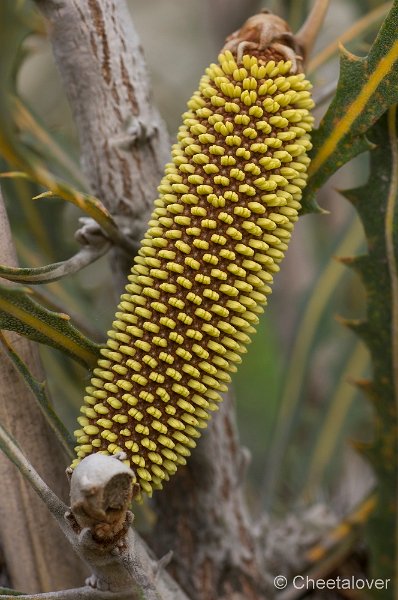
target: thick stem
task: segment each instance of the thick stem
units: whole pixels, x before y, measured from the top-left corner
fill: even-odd
[[[12,583],[15,587],[30,592],[55,589],[81,583],[85,571],[74,555],[69,550],[68,545],[54,522],[50,519],[46,508],[37,497],[8,458],[0,452],[0,476],[1,488],[0,519],[1,541]],[[9,361],[2,359],[0,363],[0,423],[16,440],[33,464],[60,497],[67,497],[67,483],[64,473],[66,459],[58,442],[24,383]],[[0,193],[0,250],[1,262],[9,265],[18,266],[5,209]],[[13,333],[9,333],[7,337],[32,372],[41,377],[42,371],[36,345]]]
[[[257,538],[253,524],[250,519],[244,497],[244,485],[246,469],[249,459],[249,453],[240,446],[236,428],[234,406],[229,393],[189,461],[187,467],[181,468],[166,487],[164,492],[155,495],[158,519],[151,537],[153,545],[159,555],[171,549],[174,553],[174,559],[171,564],[171,572],[195,600],[226,600],[232,597],[247,600],[258,600],[266,597],[266,583],[261,545],[264,541]]]

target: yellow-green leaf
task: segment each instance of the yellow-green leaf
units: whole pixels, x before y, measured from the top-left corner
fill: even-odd
[[[110,213],[98,198],[78,190],[50,171],[44,163],[39,153],[24,143],[18,131],[21,124],[21,104],[17,97],[15,86],[15,69],[23,41],[32,31],[31,21],[32,17],[24,2],[15,2],[11,0],[1,0],[0,5],[0,22],[10,25],[3,28],[0,43],[0,80],[2,84],[2,92],[0,96],[0,153],[12,168],[25,173],[31,179],[51,192],[51,196],[58,196],[65,200],[74,204],[96,221],[113,241],[129,252],[135,253],[135,245],[120,231]],[[24,113],[25,123],[26,127],[26,113]]]
[[[318,129],[313,134],[313,144],[312,161],[309,171],[310,180],[303,201],[303,211],[307,212],[315,208],[314,193],[338,169],[352,158],[370,147],[365,135],[370,128],[390,106],[398,102],[398,1],[396,0],[387,16],[369,53],[365,58],[360,58],[342,49],[341,54],[341,69],[336,95]]]
[[[8,286],[0,285],[0,329],[11,330],[40,343],[46,344],[62,351],[89,368],[95,364],[98,354],[99,346],[90,340],[71,324],[68,315],[51,311],[34,300],[29,293],[29,289],[20,287],[12,288]]]

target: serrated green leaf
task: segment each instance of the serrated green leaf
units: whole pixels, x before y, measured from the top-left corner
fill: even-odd
[[[28,288],[12,288],[8,286],[0,285],[0,329],[12,330],[33,340],[56,348],[67,354],[79,362],[90,368],[95,364],[98,357],[99,346],[90,340],[69,322],[69,316],[65,314],[52,312],[37,302],[30,296]]]
[[[45,383],[36,380],[24,362],[16,352],[0,330],[0,343],[4,351],[24,380],[27,386],[32,392],[46,420],[60,442],[66,453],[72,460],[74,456],[74,441],[73,439],[55,412],[48,398],[46,391]]]
[[[319,129],[313,132],[313,143],[312,160],[309,171],[309,183],[303,199],[303,213],[311,210],[314,194],[332,174],[352,158],[369,149],[369,143],[364,135],[370,128],[390,106],[398,102],[398,1],[396,0],[384,22],[376,39],[367,57],[360,58],[342,49],[340,75],[336,95],[321,123]]]
[[[396,107],[392,107],[378,122],[368,134],[377,147],[371,152],[369,181],[367,185],[344,194],[352,201],[363,223],[369,254],[355,260],[355,268],[360,274],[366,290],[367,300],[367,320],[359,322],[352,327],[367,344],[371,355],[373,374],[373,384],[366,386],[367,395],[371,394],[375,415],[374,439],[363,451],[375,470],[378,483],[378,505],[369,523],[368,536],[374,576],[391,579],[394,588],[379,592],[377,598],[394,598],[398,592],[398,524],[397,509],[398,469],[398,271],[398,145]]]

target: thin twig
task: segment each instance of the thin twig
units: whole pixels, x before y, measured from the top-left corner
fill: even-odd
[[[105,243],[102,247],[85,246],[70,258],[64,261],[36,268],[15,268],[3,265],[0,265],[0,277],[4,278],[11,281],[30,284],[30,285],[48,283],[56,281],[69,275],[75,274],[94,262],[104,255],[110,249],[110,244]]]
[[[125,592],[115,592],[103,591],[87,586],[83,587],[75,588],[66,590],[62,590],[54,592],[34,594],[21,595],[22,600],[134,600],[131,591]],[[15,600],[15,595],[0,595],[1,600]]]
[[[317,38],[327,12],[330,0],[315,0],[313,8],[306,20],[300,29],[295,35],[295,39],[302,51],[304,62],[307,61]]]
[[[38,495],[43,500],[50,511],[57,520],[62,519],[67,509],[67,507],[47,485],[42,479],[24,455],[14,439],[4,428],[0,423],[0,448],[6,455],[18,468],[20,472],[29,482]]]

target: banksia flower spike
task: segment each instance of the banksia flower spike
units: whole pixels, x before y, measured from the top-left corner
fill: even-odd
[[[309,161],[312,100],[310,94],[311,86],[301,71],[301,61],[295,50],[293,37],[282,19],[262,13],[249,20],[240,31],[229,37],[217,64],[211,64],[190,101],[172,151],[172,162],[166,165],[152,217],[134,264],[105,347],[86,392],[76,435],[78,442],[76,463],[87,455],[99,451],[108,455],[125,451],[143,491],[149,494],[185,463],[212,411],[216,409],[248,344],[271,291],[271,284],[286,250],[293,226],[297,219]]]

